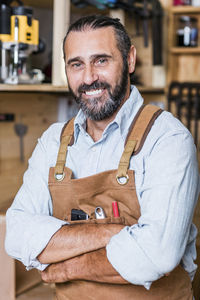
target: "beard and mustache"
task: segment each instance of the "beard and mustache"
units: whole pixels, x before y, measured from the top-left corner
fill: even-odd
[[[124,98],[127,91],[128,79],[129,74],[128,71],[128,67],[127,62],[123,64],[123,69],[120,75],[121,78],[119,83],[114,86],[113,93],[111,90],[112,88],[110,84],[104,81],[100,81],[98,80],[92,83],[91,85],[83,84],[78,87],[78,94],[76,95],[73,91],[69,84],[69,88],[75,100],[79,105],[86,117],[94,121],[100,121],[108,118],[112,116],[115,111],[119,108]],[[99,97],[97,96],[93,97],[89,97],[85,99],[81,96],[88,91],[96,90],[98,89],[107,90],[107,93]]]

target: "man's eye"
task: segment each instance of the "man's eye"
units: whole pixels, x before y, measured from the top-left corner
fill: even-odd
[[[75,63],[71,64],[71,66],[73,69],[77,69],[81,67],[83,65],[80,63]]]
[[[96,64],[99,65],[105,65],[107,63],[108,59],[106,58],[101,58],[97,60]]]

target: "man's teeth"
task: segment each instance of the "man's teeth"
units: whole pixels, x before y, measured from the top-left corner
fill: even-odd
[[[96,89],[98,90],[86,91],[85,93],[86,95],[91,96],[100,94],[102,91],[102,89]]]

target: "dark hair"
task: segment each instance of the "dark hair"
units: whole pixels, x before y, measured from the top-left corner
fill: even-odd
[[[72,24],[70,26],[64,38],[63,45],[63,49],[64,57],[65,59],[65,55],[64,48],[65,42],[68,35],[71,31],[83,31],[89,28],[94,29],[94,30],[100,28],[112,26],[114,30],[117,42],[117,46],[122,55],[123,61],[126,62],[131,45],[131,42],[129,37],[124,27],[120,22],[121,21],[117,18],[112,18],[107,16],[97,15],[91,15],[89,16],[85,16],[79,19]]]

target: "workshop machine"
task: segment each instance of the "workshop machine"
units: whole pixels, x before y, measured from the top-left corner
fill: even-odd
[[[33,9],[30,7],[25,7],[21,1],[17,0],[18,6],[11,6],[13,0],[0,0],[0,82],[9,84],[28,83],[38,83],[38,77],[34,75],[32,71],[28,65],[28,58],[30,54],[39,50],[39,21],[33,18]]]

